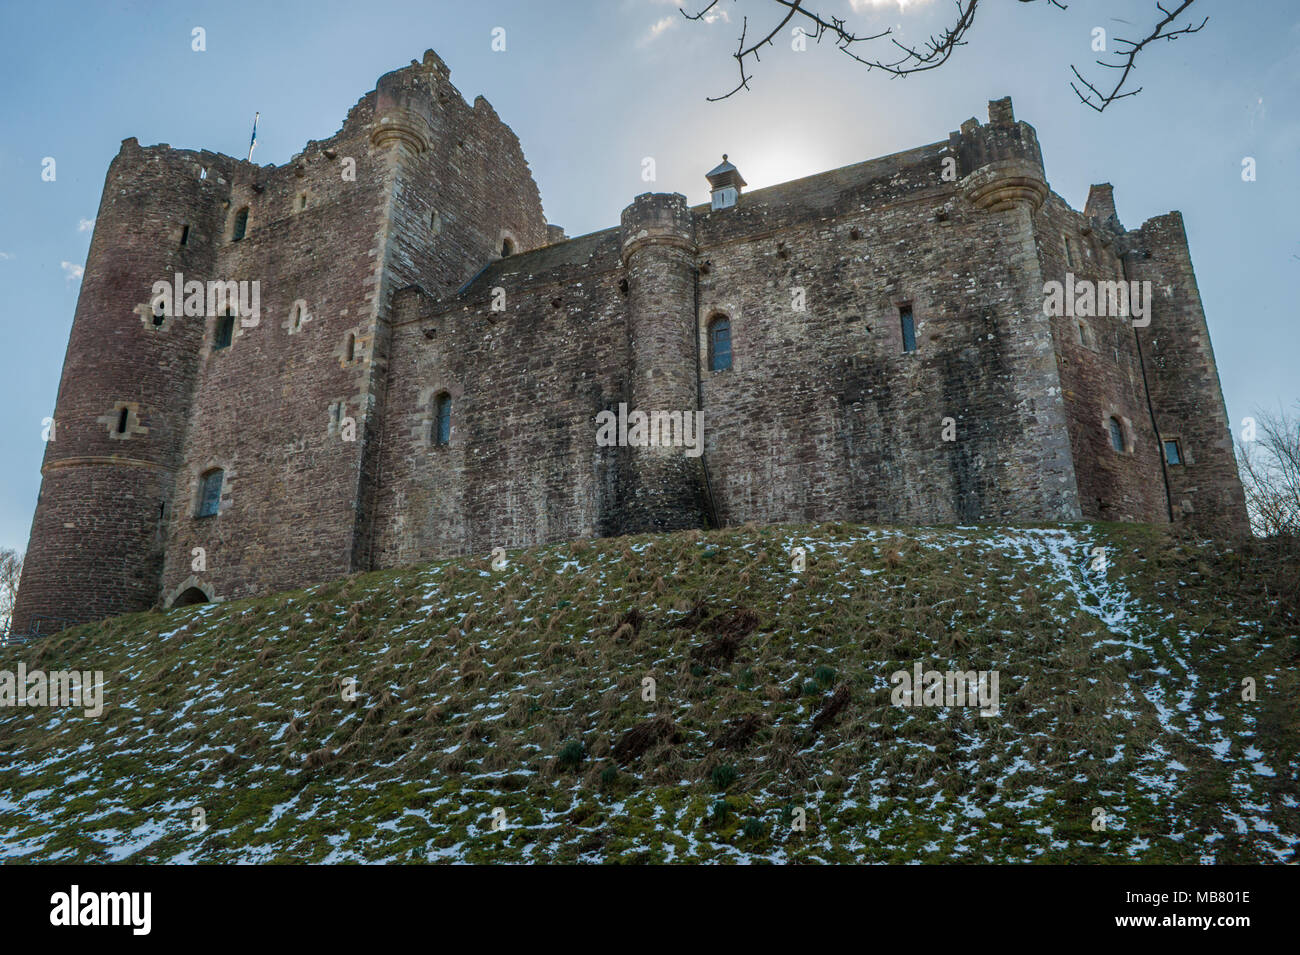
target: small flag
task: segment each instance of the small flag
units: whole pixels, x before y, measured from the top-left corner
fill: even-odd
[[[248,159],[251,162],[253,151],[256,144],[257,126],[258,118],[260,118],[260,112],[256,112],[250,140]]]

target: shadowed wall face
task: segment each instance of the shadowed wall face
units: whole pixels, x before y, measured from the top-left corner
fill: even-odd
[[[54,433],[47,446],[40,494],[14,618],[15,629],[26,629],[41,614],[82,621],[150,607],[157,599],[164,549],[163,531],[192,409],[191,398],[203,333],[201,321],[174,314],[153,301],[154,282],[172,282],[176,271],[204,277],[210,274],[232,160],[214,154],[174,151],[164,146],[145,149],[129,138],[108,171],[68,345],[55,413]]]

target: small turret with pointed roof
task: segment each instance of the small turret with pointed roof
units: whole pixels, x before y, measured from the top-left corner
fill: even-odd
[[[721,163],[705,175],[711,185],[712,209],[717,210],[735,205],[742,187],[747,184],[735,166],[729,162],[727,154],[723,154]]]

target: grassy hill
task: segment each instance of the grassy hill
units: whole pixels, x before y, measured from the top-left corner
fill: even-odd
[[[357,861],[1294,862],[1300,839],[1300,656],[1293,568],[1271,562],[1260,552],[1192,542],[1140,525],[902,530],[840,525],[769,527],[586,541],[511,553],[500,571],[486,555],[356,576],[294,593],[170,612],[135,614],[67,631],[32,647],[0,651],[0,667],[103,670],[107,708],[95,719],[76,709],[0,709],[0,861]],[[892,706],[891,673],[924,669],[998,671],[1000,704],[996,717],[969,707]],[[793,547],[806,549],[806,569],[791,569]],[[1242,700],[1244,678],[1255,680],[1256,700]],[[207,828],[191,827],[198,806]]]

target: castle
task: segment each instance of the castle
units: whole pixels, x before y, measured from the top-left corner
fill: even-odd
[[[917,523],[1106,520],[1188,523],[1200,529],[1241,533],[1247,524],[1223,398],[1179,212],[1124,229],[1108,185],[1094,185],[1080,213],[1049,189],[1034,128],[1014,118],[1009,98],[932,144],[750,193],[731,161],[709,171],[713,202],[691,208],[680,194],[641,194],[623,212],[619,226],[571,240],[547,220],[518,140],[482,96],[468,106],[434,52],[386,76],[351,109],[340,131],[278,167],[127,139],[109,168],[72,326],[14,622],[20,630],[47,616],[83,621],[156,606],[236,598],[434,557],[597,535],[761,522],[842,520]],[[1072,295],[1090,283],[1114,290],[1150,290],[1146,315],[1106,315]],[[657,419],[674,441],[638,441],[635,415]],[[703,441],[686,448],[670,430],[694,420]],[[597,421],[618,414],[618,440],[596,441]],[[1069,289],[1066,309],[1044,307],[1050,283]]]

